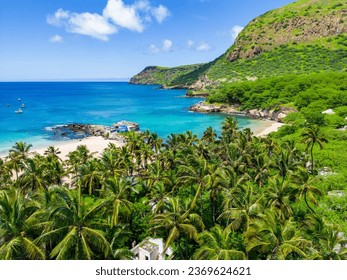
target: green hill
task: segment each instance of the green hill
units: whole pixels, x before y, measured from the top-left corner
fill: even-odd
[[[161,84],[167,86],[192,88],[197,90],[216,85],[222,82],[246,80],[253,80],[266,77],[280,76],[288,74],[301,74],[317,72],[347,71],[347,12],[345,0],[300,0],[278,9],[270,11],[252,20],[239,35],[234,44],[222,55],[212,62],[205,64],[168,68],[151,67],[146,69],[132,78],[130,83]],[[161,76],[166,79],[158,78],[158,70]]]

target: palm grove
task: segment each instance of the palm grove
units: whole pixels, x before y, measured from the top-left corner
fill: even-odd
[[[49,146],[44,155],[30,155],[30,146],[20,141],[10,150],[8,156],[0,162],[0,259],[132,259],[131,245],[134,241],[140,242],[148,236],[164,238],[166,250],[169,246],[174,250],[173,259],[347,259],[343,229],[338,226],[345,218],[343,212],[334,216],[323,215],[331,210],[322,202],[327,192],[319,187],[323,178],[317,175],[317,166],[309,163],[315,162],[313,148],[326,140],[316,127],[306,128],[301,137],[307,149],[299,150],[292,141],[280,141],[270,137],[262,138],[254,137],[249,129],[238,130],[236,120],[228,116],[224,121],[220,137],[212,128],[207,128],[201,139],[189,132],[169,136],[165,142],[155,134],[147,131],[141,134],[131,133],[127,135],[127,145],[119,148],[111,144],[100,156],[92,155],[82,144],[63,161],[59,156],[59,150]]]

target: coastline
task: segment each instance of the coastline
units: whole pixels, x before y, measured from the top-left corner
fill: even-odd
[[[261,120],[264,122],[264,126],[253,129],[253,135],[257,137],[262,137],[267,135],[273,132],[276,132],[281,126],[285,125],[284,123],[268,120]]]
[[[63,160],[67,159],[68,153],[74,151],[78,146],[82,145],[86,145],[89,151],[96,154],[100,155],[107,146],[111,143],[115,144],[117,147],[121,147],[125,145],[124,142],[117,140],[111,140],[105,139],[100,136],[92,136],[81,139],[77,140],[69,140],[62,142],[63,141],[57,142],[52,142],[52,144],[47,146],[43,148],[41,147],[37,148],[36,149],[34,145],[30,150],[30,154],[34,155],[35,153],[43,155],[49,146],[53,146],[60,151],[59,157]],[[7,153],[5,154],[0,154],[0,158],[4,158],[9,154]]]
[[[104,139],[102,136],[92,136],[77,140],[69,140],[57,142],[53,142],[49,145],[42,147],[43,146],[37,147],[33,146],[30,150],[30,152],[33,156],[36,152],[42,156],[49,146],[53,146],[61,152],[59,156],[63,160],[67,159],[68,153],[74,151],[80,145],[86,145],[89,151],[98,155],[100,155],[107,146],[111,143],[115,144],[117,147],[121,147],[125,145],[124,141]],[[267,120],[262,120],[263,124],[262,126],[252,127],[251,129],[254,136],[259,137],[265,136],[269,134],[278,130],[284,124],[279,122]],[[0,154],[0,158],[4,158],[8,155],[8,151],[7,153]]]

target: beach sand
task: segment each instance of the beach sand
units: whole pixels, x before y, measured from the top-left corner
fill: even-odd
[[[266,120],[265,122],[264,120],[264,125],[260,127],[254,128],[253,131],[254,136],[261,137],[261,136],[265,136],[271,133],[272,132],[276,132],[280,127],[284,125],[285,124],[274,121],[270,121]]]
[[[71,140],[64,142],[52,143],[52,146],[59,149],[60,153],[60,158],[64,160],[67,158],[68,153],[73,151],[77,149],[78,146],[82,145],[86,145],[88,149],[91,153],[101,154],[106,147],[107,149],[107,147],[109,143],[113,143],[118,147],[120,147],[124,145],[124,143],[120,141],[112,140],[107,140],[100,136],[95,136],[77,140]],[[46,146],[46,148],[42,148],[38,149],[33,148],[31,151],[33,153],[37,153],[43,155],[47,148]]]

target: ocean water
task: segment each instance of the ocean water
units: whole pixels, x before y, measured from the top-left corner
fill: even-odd
[[[163,139],[171,133],[181,133],[189,130],[200,136],[209,125],[219,132],[223,121],[226,115],[220,114],[209,114],[193,113],[188,111],[189,106],[203,99],[185,97],[186,90],[161,90],[157,85],[131,85],[125,82],[2,82],[0,86],[0,154],[4,154],[18,141],[24,141],[31,144],[35,147],[41,147],[54,144],[57,140],[48,129],[53,126],[71,123],[84,123],[110,125],[121,120],[133,121],[139,123],[142,131],[146,129],[158,133]],[[238,119],[240,127],[248,127],[253,128],[261,125],[261,122],[240,116]],[[21,115],[15,113],[24,102],[25,106]]]

